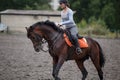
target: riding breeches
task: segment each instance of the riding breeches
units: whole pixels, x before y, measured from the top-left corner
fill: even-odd
[[[71,34],[72,38],[73,41],[75,46],[79,46],[78,43],[78,35],[77,37],[78,31],[76,26],[72,26],[74,27],[68,28],[66,29],[69,30]]]
[[[76,26],[72,26],[74,27],[68,28],[66,29],[69,30],[71,34],[74,38],[79,38],[77,37],[78,31]]]

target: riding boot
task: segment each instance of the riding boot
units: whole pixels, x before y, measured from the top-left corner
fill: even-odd
[[[76,52],[79,56],[80,53],[82,53],[82,51],[80,47],[78,42],[78,38],[74,37],[73,38],[74,44],[76,48]]]

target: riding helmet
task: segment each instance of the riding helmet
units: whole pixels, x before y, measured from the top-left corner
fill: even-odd
[[[68,2],[68,0],[59,0],[59,3],[63,3],[67,4]]]

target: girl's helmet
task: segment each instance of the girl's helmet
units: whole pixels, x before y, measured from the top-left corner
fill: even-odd
[[[68,0],[59,0],[59,3],[63,3],[67,4],[68,2]]]

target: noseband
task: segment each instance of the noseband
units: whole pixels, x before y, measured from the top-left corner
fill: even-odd
[[[34,32],[32,33],[36,36],[35,37],[34,41],[39,43],[37,44],[40,46],[40,50],[44,52],[47,52],[49,50],[44,50],[43,47],[43,45],[47,43],[47,42],[43,37],[38,34]],[[29,37],[30,39],[30,36]]]

